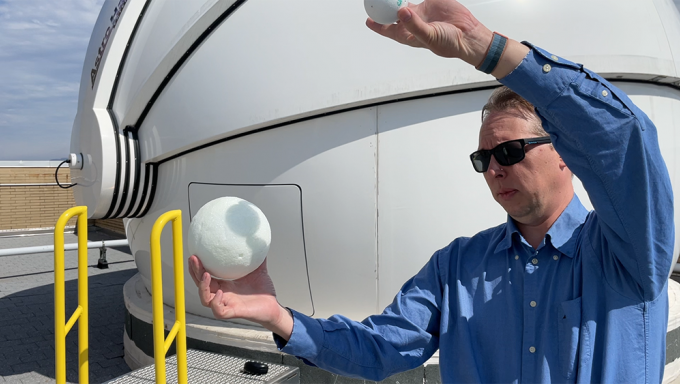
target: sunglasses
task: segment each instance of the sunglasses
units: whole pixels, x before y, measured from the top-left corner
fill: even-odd
[[[550,137],[539,137],[535,138],[520,139],[504,142],[489,150],[480,150],[472,153],[470,156],[473,166],[476,172],[480,173],[487,172],[492,153],[500,165],[505,166],[509,166],[517,163],[521,161],[525,158],[525,146],[532,144],[540,144],[551,143]]]

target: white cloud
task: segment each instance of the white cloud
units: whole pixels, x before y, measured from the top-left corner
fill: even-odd
[[[71,129],[76,112],[78,92],[84,57],[92,30],[104,0],[63,0],[57,3],[44,0],[0,0],[0,135],[0,160],[43,160],[68,156]]]

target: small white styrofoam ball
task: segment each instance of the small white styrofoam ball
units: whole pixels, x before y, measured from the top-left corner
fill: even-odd
[[[200,259],[207,272],[218,278],[232,280],[240,278],[252,272],[262,264],[268,252],[271,241],[271,231],[270,226],[263,212],[255,205],[245,200],[235,197],[222,197],[213,200],[202,206],[193,218],[189,227],[188,240],[188,251]]]
[[[408,5],[408,0],[364,0],[365,9],[369,17],[376,22],[382,24],[392,24],[399,20],[397,14],[398,10]]]

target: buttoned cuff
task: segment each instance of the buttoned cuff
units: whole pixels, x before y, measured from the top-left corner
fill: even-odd
[[[582,64],[577,64],[552,54],[527,42],[521,43],[529,47],[530,51],[517,68],[499,81],[527,100],[538,108],[545,108],[560,95],[564,92],[565,88],[575,80],[583,71]]]
[[[274,340],[279,350],[280,351],[305,359],[312,359],[318,355],[322,348],[324,336],[322,327],[318,320],[309,317],[291,309],[293,317],[293,331],[290,338],[287,342],[277,335],[274,335]]]

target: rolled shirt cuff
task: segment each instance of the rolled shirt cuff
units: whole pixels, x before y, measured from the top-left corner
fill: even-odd
[[[274,335],[274,340],[278,347],[279,351],[305,359],[312,359],[320,353],[323,347],[324,333],[321,325],[319,321],[291,309],[294,322],[293,327],[293,331],[290,338],[287,342],[277,335]]]

